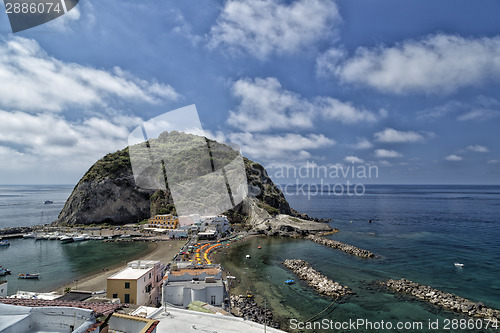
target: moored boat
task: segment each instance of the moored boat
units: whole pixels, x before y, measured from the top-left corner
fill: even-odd
[[[9,269],[3,268],[1,265],[0,267],[0,276],[10,275],[11,274],[11,270]]]
[[[295,281],[292,279],[288,279],[290,280],[286,280],[285,283],[289,285],[294,283]]]
[[[40,277],[40,273],[22,273],[18,275],[18,278],[23,279],[38,279]]]
[[[73,242],[73,237],[65,235],[63,237],[62,235],[59,239],[63,244],[65,243],[69,243]]]
[[[4,240],[0,241],[0,246],[10,246],[10,244],[8,240]]]

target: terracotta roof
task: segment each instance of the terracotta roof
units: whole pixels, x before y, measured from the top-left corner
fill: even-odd
[[[45,300],[37,299],[26,299],[8,298],[0,297],[0,303],[22,306],[33,307],[51,307],[55,306],[72,307],[87,309],[94,311],[98,317],[102,315],[107,315],[116,311],[116,310],[128,306],[124,304],[100,303],[96,303],[73,301]]]

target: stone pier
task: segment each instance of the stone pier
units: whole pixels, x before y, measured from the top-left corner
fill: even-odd
[[[324,245],[336,249],[338,249],[346,253],[357,256],[363,258],[372,258],[376,256],[372,252],[350,245],[337,241],[326,238],[319,236],[314,235],[310,235],[305,238],[310,240],[319,244]]]
[[[302,260],[296,259],[288,259],[283,262],[283,265],[289,269],[301,279],[307,281],[308,284],[321,294],[327,296],[336,298],[344,296],[353,293],[349,288],[329,279],[321,273],[315,270],[306,262]]]

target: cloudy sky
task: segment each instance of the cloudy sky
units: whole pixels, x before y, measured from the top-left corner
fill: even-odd
[[[423,0],[305,0],[149,1],[109,0],[103,1],[81,0],[78,6],[67,14],[47,24],[12,35],[6,14],[0,12],[0,184],[74,184],[96,160],[105,154],[126,147],[129,132],[142,122],[183,106],[195,104],[207,136],[239,145],[244,155],[274,169],[284,166],[377,166],[380,176],[365,183],[446,184],[500,184],[500,5],[499,1]]]

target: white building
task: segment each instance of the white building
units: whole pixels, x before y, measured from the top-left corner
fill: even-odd
[[[163,304],[167,303],[179,306],[186,307],[193,301],[201,301],[216,306],[222,306],[224,302],[225,287],[222,280],[222,273],[220,267],[213,267],[195,268],[196,267],[187,268],[183,268],[169,271],[164,277],[163,292]]]
[[[156,305],[161,303],[161,291],[163,276],[165,272],[165,266],[159,261],[151,261],[137,260],[128,263],[126,268],[107,278],[107,298],[119,298],[121,302],[126,303],[142,305]]]
[[[30,307],[4,304],[0,304],[0,333],[7,333],[32,332],[62,332],[83,333],[92,328],[95,322],[94,311],[90,309],[86,309],[67,307]]]

